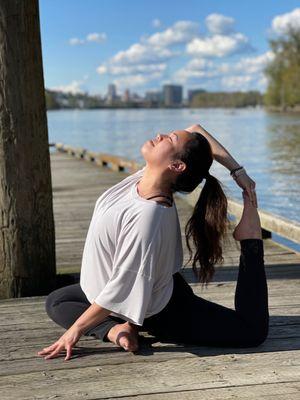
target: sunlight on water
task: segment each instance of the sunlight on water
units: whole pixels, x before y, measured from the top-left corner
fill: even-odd
[[[219,141],[225,146],[236,160],[247,169],[249,175],[256,181],[259,204],[259,208],[293,220],[300,220],[300,203],[299,199],[300,189],[300,116],[271,114],[259,109],[156,109],[121,109],[117,110],[64,110],[48,112],[49,142],[61,142],[75,146],[82,146],[90,150],[109,153],[135,159],[140,163],[144,162],[140,150],[145,141],[154,137],[159,132],[166,133],[174,129],[183,129],[195,123],[200,123]],[[241,190],[230,176],[228,171],[218,163],[214,163],[210,171],[214,175],[224,184],[224,188],[228,196],[242,201]]]

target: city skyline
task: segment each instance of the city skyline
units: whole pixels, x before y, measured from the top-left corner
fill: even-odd
[[[70,3],[65,0],[61,0],[58,7],[56,1],[40,0],[41,35],[42,39],[45,85],[48,89],[74,92],[87,92],[93,95],[104,95],[108,84],[114,83],[122,93],[127,89],[140,95],[152,90],[156,91],[166,84],[183,85],[185,99],[189,90],[200,88],[210,91],[265,90],[266,80],[262,71],[273,56],[268,44],[269,39],[285,32],[288,25],[300,27],[300,13],[299,2],[290,0],[281,4],[268,0],[262,3],[255,1],[250,5],[241,4],[236,1],[211,1],[208,5],[204,2],[192,0],[185,2],[173,1],[172,5],[154,0],[149,4],[131,0],[125,3],[115,0],[97,2],[90,0],[88,4],[83,2]]]
[[[146,91],[143,95],[139,95],[134,92],[131,92],[127,87],[124,91],[122,96],[117,90],[117,85],[110,83],[107,89],[107,93],[103,97],[107,102],[107,104],[113,104],[116,100],[120,100],[124,102],[129,102],[135,100],[146,100],[157,103],[162,103],[167,106],[174,106],[183,104],[183,87],[180,85],[165,85],[160,89],[153,91]]]

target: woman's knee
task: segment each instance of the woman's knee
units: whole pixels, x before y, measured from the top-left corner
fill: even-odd
[[[55,313],[56,308],[63,302],[73,299],[73,286],[76,286],[74,285],[69,285],[71,286],[62,287],[55,290],[50,293],[47,297],[45,301],[45,308],[47,313],[50,318],[54,319]]]
[[[268,324],[265,325],[258,328],[256,327],[252,329],[249,330],[249,334],[247,339],[246,340],[245,347],[257,347],[260,345],[264,343],[267,338],[268,334]]]
[[[57,289],[52,292],[46,297],[45,304],[45,309],[49,317],[52,318],[54,312],[54,308],[60,301],[60,289]]]

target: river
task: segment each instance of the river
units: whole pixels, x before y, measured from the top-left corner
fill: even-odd
[[[211,133],[232,155],[239,163],[245,167],[249,175],[255,180],[258,199],[259,208],[293,220],[300,221],[300,115],[285,115],[269,113],[260,108],[234,109],[132,109],[88,110],[66,110],[48,111],[49,142],[60,142],[75,146],[82,146],[90,150],[124,156],[145,163],[139,150],[147,139],[153,139],[158,132],[166,133],[174,129],[183,129],[198,122]],[[241,190],[230,176],[228,170],[215,161],[210,171],[222,182],[227,196],[242,201]]]

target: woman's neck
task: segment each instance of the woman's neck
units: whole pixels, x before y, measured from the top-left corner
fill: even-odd
[[[138,190],[140,195],[145,198],[156,194],[158,195],[160,194],[168,196],[172,199],[173,193],[171,187],[171,182],[167,178],[162,175],[164,174],[158,174],[146,167],[144,171],[143,175],[138,184]]]

